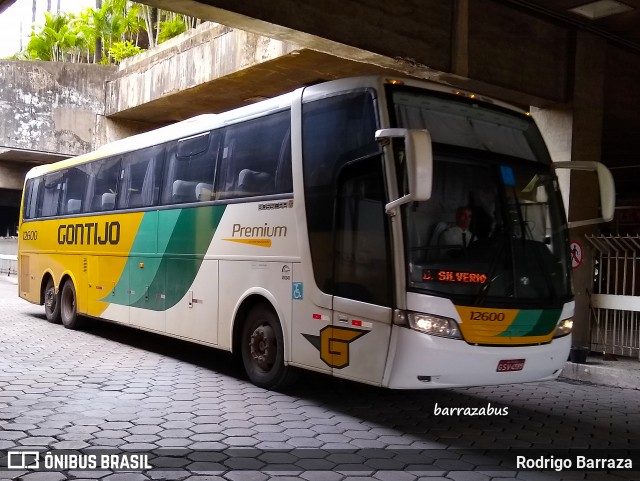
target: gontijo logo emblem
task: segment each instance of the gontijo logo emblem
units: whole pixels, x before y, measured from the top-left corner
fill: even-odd
[[[222,240],[233,242],[248,244],[261,247],[271,247],[272,243],[272,238],[287,237],[287,226],[269,226],[266,222],[263,226],[244,226],[240,224],[233,224],[232,233],[231,238],[225,238]]]
[[[310,343],[320,351],[320,358],[329,366],[333,368],[341,369],[349,365],[349,344],[359,338],[370,332],[349,328],[342,327],[326,326],[319,332],[320,336],[316,336],[307,334],[302,334]]]

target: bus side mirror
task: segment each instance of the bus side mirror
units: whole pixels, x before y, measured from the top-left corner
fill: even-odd
[[[433,171],[433,158],[432,145],[430,133],[426,130],[393,128],[395,129],[382,129],[375,132],[376,141],[386,144],[393,138],[404,138],[404,152],[408,184],[408,194],[387,204],[385,208],[387,213],[397,206],[413,201],[424,201],[431,198]]]
[[[556,162],[553,164],[556,169],[565,169],[587,171],[593,171],[597,174],[600,195],[601,211],[602,217],[598,218],[569,222],[569,228],[578,227],[611,221],[614,217],[615,203],[615,186],[612,174],[607,167],[598,162],[574,161],[568,162]]]

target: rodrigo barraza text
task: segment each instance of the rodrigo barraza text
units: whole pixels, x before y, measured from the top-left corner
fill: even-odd
[[[532,458],[525,456],[518,455],[516,458],[516,469],[554,470],[558,472],[571,469],[600,470],[633,469],[633,464],[632,459],[626,458],[598,458],[579,455],[572,457],[561,458],[552,456]]]

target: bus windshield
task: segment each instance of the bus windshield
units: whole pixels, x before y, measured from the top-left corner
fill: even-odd
[[[434,148],[433,192],[429,201],[409,203],[403,207],[403,216],[409,290],[448,296],[458,303],[476,305],[508,305],[512,302],[546,305],[565,303],[572,294],[567,250],[568,234],[558,183],[550,168],[548,155],[534,122],[525,115],[470,102],[466,99],[431,97],[432,94],[401,91],[392,94],[393,115],[398,128],[426,128],[431,132]]]

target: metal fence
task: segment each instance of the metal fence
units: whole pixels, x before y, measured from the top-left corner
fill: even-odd
[[[611,354],[640,358],[640,237],[620,236],[586,236],[587,241],[594,247],[593,264],[593,290],[590,301],[591,309],[591,350]]]
[[[17,255],[12,255],[0,254],[0,273],[10,275],[17,275]]]

